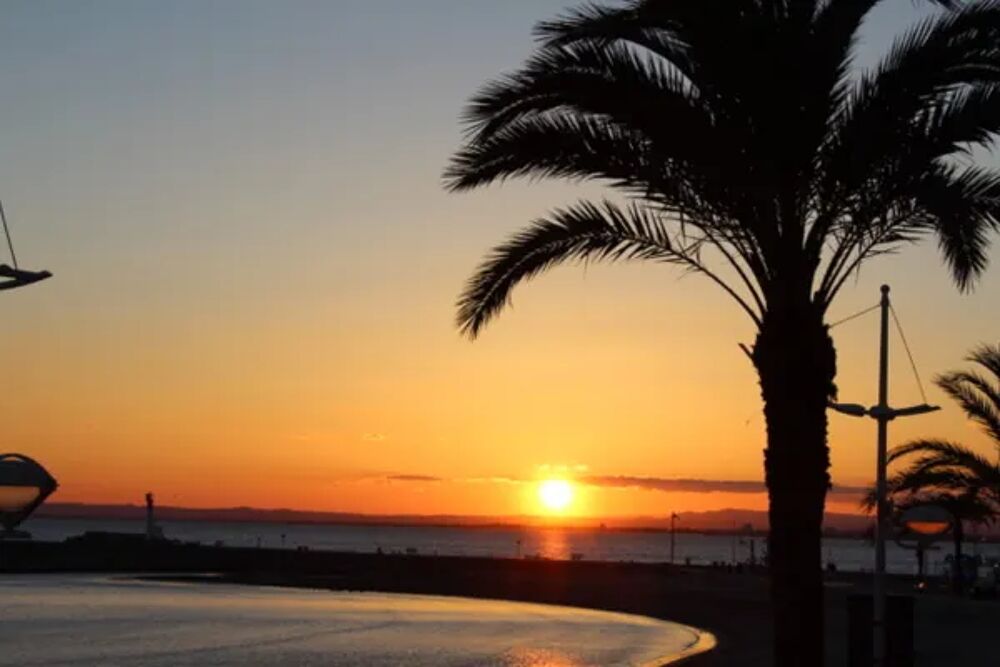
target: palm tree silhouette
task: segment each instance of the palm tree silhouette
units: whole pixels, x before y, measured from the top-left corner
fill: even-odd
[[[944,491],[930,483],[915,491],[891,493],[889,503],[893,514],[897,522],[901,520],[908,509],[922,506],[933,505],[943,508],[951,517],[951,534],[953,549],[952,587],[955,592],[961,594],[964,587],[961,565],[966,524],[988,525],[995,521],[997,509],[995,504],[991,502],[975,489],[969,488],[962,491],[952,490]],[[877,504],[876,495],[874,489],[867,494],[862,503],[863,507],[869,512],[873,512]],[[922,555],[921,559],[919,576],[923,575]],[[896,528],[905,531],[905,525]]]
[[[919,439],[894,448],[890,453],[889,462],[907,463],[907,467],[895,473],[887,482],[894,505],[901,506],[930,503],[938,504],[951,511],[955,519],[953,534],[956,564],[961,561],[964,532],[962,522],[990,523],[1000,512],[1000,346],[984,346],[973,351],[966,360],[981,366],[985,373],[974,371],[957,371],[944,374],[936,379],[936,384],[957,402],[969,418],[978,424],[995,445],[997,457],[993,462],[963,444],[938,439]],[[955,589],[961,592],[962,582],[956,565]],[[868,509],[872,508],[873,497],[870,493],[863,503]]]
[[[618,194],[614,200],[579,202],[552,212],[493,249],[469,281],[457,305],[460,330],[473,338],[509,303],[513,287],[551,267],[570,261],[646,259],[676,265],[707,277],[732,297],[758,328],[750,356],[759,376],[767,428],[765,475],[770,501],[769,559],[776,662],[780,665],[822,665],[824,656],[820,529],[829,482],[826,407],[835,390],[836,356],[824,319],[834,297],[865,260],[926,236],[935,236],[959,288],[970,289],[987,264],[988,232],[997,229],[1000,212],[1000,173],[965,161],[961,167],[949,158],[990,142],[1000,123],[1000,4],[986,0],[946,9],[902,34],[879,65],[857,77],[851,74],[852,49],[864,17],[880,0],[632,0],[618,7],[588,5],[537,25],[538,51],[519,69],[484,86],[466,110],[467,137],[444,174],[450,190],[467,190],[513,177],[601,181]]]

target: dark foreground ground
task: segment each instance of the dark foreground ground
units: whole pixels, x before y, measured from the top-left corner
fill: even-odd
[[[157,546],[141,541],[94,540],[88,543],[0,543],[0,572],[82,571],[87,572],[155,572],[190,578],[195,573],[219,573],[211,580],[330,589],[470,596],[569,605],[647,615],[695,626],[712,632],[718,638],[718,648],[687,663],[693,667],[770,665],[770,630],[766,578],[760,573],[662,565],[334,553],[225,548],[170,544]],[[1000,665],[997,641],[1000,630],[1000,602],[958,599],[933,591],[919,595],[914,606],[917,667],[960,666],[966,667]],[[867,577],[841,574],[827,579],[828,667],[847,666],[847,596],[867,590]],[[898,592],[906,592],[911,585],[903,579],[893,582]]]

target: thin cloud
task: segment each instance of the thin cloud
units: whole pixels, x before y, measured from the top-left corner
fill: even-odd
[[[412,482],[417,483],[421,482],[473,484],[523,484],[525,480],[517,478],[501,476],[483,477],[465,477],[449,478],[423,474],[390,474],[380,476],[376,479],[392,482]]]
[[[447,481],[440,477],[430,475],[414,474],[397,474],[395,475],[388,475],[385,479],[389,481],[406,482],[432,482],[434,483]]]
[[[683,478],[669,478],[614,475],[592,475],[580,478],[579,482],[592,486],[612,488],[632,488],[668,492],[719,493],[763,493],[767,489],[762,481],[742,480],[722,480]],[[836,485],[829,493],[837,495],[861,495],[868,490],[864,487]]]
[[[595,487],[608,488],[623,488],[647,490],[663,492],[756,494],[767,492],[763,481],[745,480],[725,480],[686,478],[669,478],[620,475],[586,475],[574,477],[577,483]],[[467,477],[449,478],[423,474],[389,474],[379,478],[389,482],[422,483],[496,484],[513,485],[522,484],[532,481],[520,478],[500,476],[484,477]],[[829,492],[830,496],[841,498],[858,498],[868,491],[868,487],[858,486],[836,485]]]
[[[382,442],[386,440],[387,436],[382,433],[372,432],[374,433],[366,433],[362,435],[362,440],[368,442]]]
[[[459,482],[470,483],[514,484],[520,484],[524,482],[524,480],[510,477],[494,476],[492,477],[481,477],[459,478],[453,481]]]

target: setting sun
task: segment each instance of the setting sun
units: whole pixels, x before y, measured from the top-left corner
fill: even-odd
[[[561,511],[567,508],[573,499],[573,488],[569,481],[554,479],[541,482],[538,489],[538,495],[542,505],[549,511]]]

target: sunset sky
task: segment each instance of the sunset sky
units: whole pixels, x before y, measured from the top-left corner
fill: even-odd
[[[600,186],[514,183],[460,196],[443,192],[440,175],[461,136],[459,112],[480,83],[516,66],[531,53],[531,26],[570,4],[568,0],[422,0],[87,2],[6,1],[0,11],[0,87],[5,101],[0,126],[0,190],[22,267],[51,269],[53,280],[4,294],[0,356],[6,387],[0,405],[1,450],[29,454],[45,464],[62,485],[52,501],[137,502],[151,489],[163,503],[193,507],[252,506],[378,513],[509,515],[540,512],[535,483],[548,478],[578,479],[568,514],[608,517],[767,505],[756,484],[762,479],[763,422],[755,373],[736,344],[753,342],[753,329],[735,305],[709,283],[653,263],[561,268],[516,291],[515,306],[471,344],[454,327],[454,300],[484,251],[523,224]],[[930,383],[935,373],[960,366],[968,348],[1000,338],[1000,243],[992,253],[995,265],[973,295],[959,295],[930,242],[868,265],[832,308],[833,321],[877,302],[879,283],[888,282],[929,395],[944,411],[892,424],[892,443],[923,434],[954,438],[989,453],[988,443]],[[843,400],[874,403],[877,319],[871,315],[835,328]],[[831,433],[834,481],[847,486],[866,485],[874,474],[874,423],[833,415]],[[896,0],[872,17],[859,56],[865,64],[917,13],[910,0]],[[894,338],[891,397],[897,405],[922,402],[898,338]],[[834,496],[830,508],[854,511],[854,497]]]

